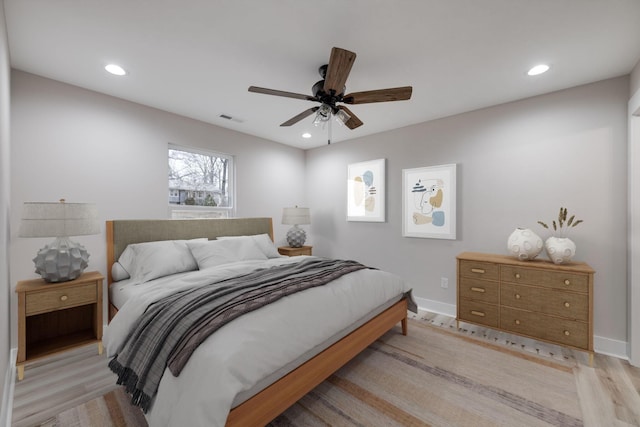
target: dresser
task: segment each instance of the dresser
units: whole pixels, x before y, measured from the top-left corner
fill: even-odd
[[[57,283],[48,283],[41,279],[26,280],[18,282],[16,289],[18,300],[18,349],[16,363],[19,381],[23,379],[25,363],[83,345],[98,343],[98,354],[103,352],[102,341],[102,294],[103,276],[96,272],[86,272],[75,280]]]
[[[510,256],[470,252],[465,252],[457,256],[457,320],[485,326],[589,352],[591,364],[593,355],[593,279],[595,271],[587,264],[578,262],[558,265],[543,260],[521,261]]]

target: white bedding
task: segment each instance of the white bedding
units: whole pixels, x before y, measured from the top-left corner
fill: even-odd
[[[195,351],[179,377],[175,377],[166,369],[154,403],[147,417],[151,426],[182,426],[192,425],[223,426],[236,396],[251,389],[264,378],[308,352],[316,346],[365,316],[372,310],[401,295],[408,290],[400,278],[390,273],[367,269],[351,273],[323,286],[296,293],[234,320],[221,328],[211,336]],[[121,307],[107,329],[104,340],[108,356],[118,354],[130,329],[149,304],[177,290],[205,285],[215,279],[222,279],[261,267],[298,262],[306,257],[268,259],[264,261],[245,261],[177,275],[134,286],[126,290],[129,299]]]

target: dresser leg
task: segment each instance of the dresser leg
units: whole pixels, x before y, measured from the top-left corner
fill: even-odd
[[[99,341],[98,344],[98,354],[101,355],[103,354],[103,345],[102,341]]]
[[[594,354],[595,353],[591,352],[589,354],[589,367],[593,367]]]
[[[17,364],[17,369],[18,379],[19,381],[23,380],[24,376],[24,364],[19,364],[18,366]]]

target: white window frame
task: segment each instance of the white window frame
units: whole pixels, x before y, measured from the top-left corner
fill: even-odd
[[[211,218],[228,218],[235,217],[236,209],[235,178],[235,157],[229,154],[205,149],[190,147],[169,143],[167,149],[167,178],[169,175],[169,166],[168,162],[169,150],[174,150],[203,155],[225,158],[229,159],[227,191],[227,196],[230,200],[230,206],[224,207],[201,206],[169,203],[169,198],[172,192],[169,178],[167,182],[167,198],[169,218],[176,219]],[[200,190],[193,190],[194,194],[198,194]]]

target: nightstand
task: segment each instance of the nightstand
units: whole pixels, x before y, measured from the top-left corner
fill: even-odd
[[[288,246],[281,246],[283,247],[278,247],[278,251],[281,255],[290,256],[290,257],[294,256],[307,255],[312,256],[312,246],[304,246],[296,248]]]
[[[99,355],[103,353],[102,340],[102,292],[103,276],[96,272],[86,272],[75,280],[57,283],[48,283],[41,279],[19,281],[15,289],[18,296],[18,351],[16,363],[18,372],[18,381],[24,378],[24,365],[30,361],[80,346],[97,343]]]

